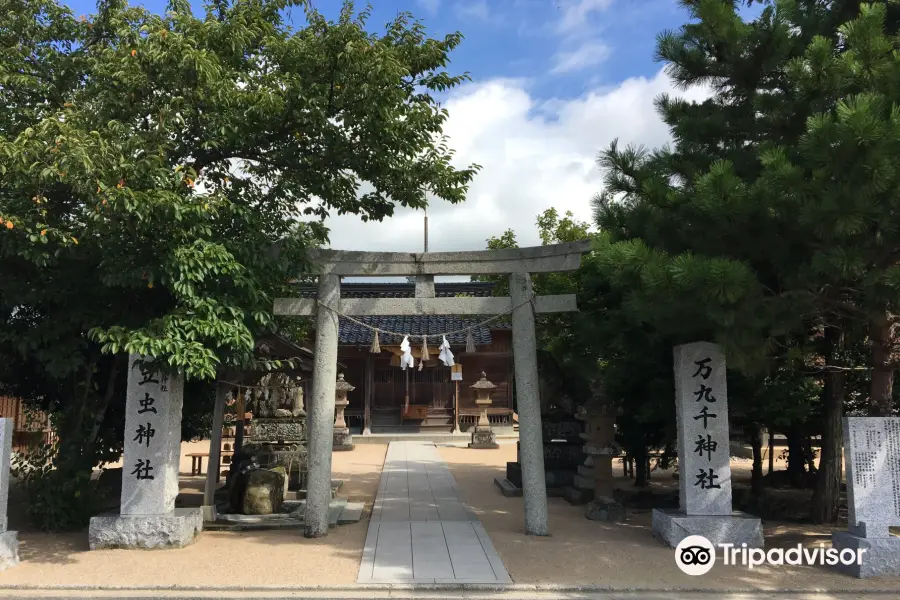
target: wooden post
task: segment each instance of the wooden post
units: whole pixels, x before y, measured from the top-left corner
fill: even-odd
[[[370,355],[365,358],[364,389],[364,405],[363,428],[362,435],[371,435],[371,406],[373,394],[374,380],[374,358]]]
[[[409,389],[409,374],[410,368],[408,367],[404,369],[405,377],[405,403],[403,411],[408,410],[410,400]],[[402,418],[401,421],[402,424]]]
[[[454,433],[459,433],[460,430],[459,425],[459,383],[458,379],[455,383],[454,413]]]
[[[229,389],[225,383],[217,383],[207,469],[207,477],[204,490],[204,500],[203,504],[204,520],[215,521],[217,517],[215,507],[214,497],[216,485],[219,479],[222,438],[225,405]]]
[[[245,412],[244,390],[239,389],[237,399],[235,405],[235,418],[236,416],[235,436],[233,448],[232,461],[240,450],[243,442],[245,416]]]

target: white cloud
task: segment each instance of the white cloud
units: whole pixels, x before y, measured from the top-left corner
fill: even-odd
[[[486,0],[475,0],[470,2],[457,4],[456,8],[458,16],[463,19],[470,19],[480,21],[487,21],[491,20],[492,16],[491,10]]]
[[[467,202],[455,206],[435,199],[429,209],[429,251],[484,249],[486,239],[513,228],[521,245],[539,245],[535,222],[537,215],[551,206],[562,212],[570,210],[581,220],[591,220],[591,197],[602,189],[602,174],[594,161],[598,152],[606,148],[613,139],[654,147],[670,141],[669,131],[656,114],[652,101],[661,93],[676,93],[669,79],[661,71],[652,78],[631,78],[615,86],[596,89],[577,98],[540,102],[530,95],[526,80],[497,80],[468,84],[455,89],[445,104],[451,114],[444,129],[457,153],[453,162],[459,167],[478,162],[483,167],[470,186]],[[423,244],[423,212],[401,209],[383,223],[364,223],[353,214],[328,218],[332,248],[355,250],[421,252]],[[707,96],[705,91],[695,90],[677,94],[698,100]]]
[[[551,72],[555,74],[574,72],[597,66],[609,57],[610,53],[610,48],[601,42],[597,41],[587,41],[574,50],[568,51],[561,51],[556,54],[554,67]]]
[[[442,0],[416,0],[419,5],[427,12],[433,16],[438,11],[441,1]]]
[[[593,14],[606,10],[615,0],[560,0],[559,8],[562,12],[561,17],[557,24],[557,31],[563,34],[570,35],[582,30],[591,22],[591,18]]]

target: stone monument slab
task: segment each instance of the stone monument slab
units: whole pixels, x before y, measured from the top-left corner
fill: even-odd
[[[747,543],[749,547],[761,547],[763,542],[761,523],[758,518],[734,512],[732,506],[729,431],[725,356],[718,345],[707,342],[696,342],[675,347],[674,355],[676,405],[677,447],[680,474],[679,481],[680,508],[678,512],[654,510],[652,522],[654,535],[674,548],[681,540],[690,535],[703,535],[715,543]]]
[[[889,537],[889,526],[900,526],[900,418],[858,417],[844,418],[844,432],[846,475],[848,486],[848,520],[851,530],[858,527],[863,537]]]
[[[722,350],[713,344],[701,342],[679,346],[675,349],[677,448],[681,476],[679,480],[680,505],[687,515],[732,515],[732,505],[727,392],[725,360]]]
[[[7,514],[12,442],[14,430],[14,421],[10,419],[0,419],[0,572],[19,563],[17,531],[7,531],[8,525]]]
[[[11,459],[11,454],[12,440],[14,432],[14,420],[5,418],[0,420],[0,533],[7,531],[8,523],[7,510]]]
[[[178,491],[178,477],[180,458],[182,401],[183,397],[183,379],[152,372],[140,364],[140,357],[132,355],[127,389],[123,477],[121,497],[121,515],[164,515],[172,512]]]
[[[175,499],[179,490],[179,468],[180,464],[183,379],[160,372],[144,357],[133,354],[129,357],[129,367],[126,397],[125,440],[120,514],[95,517],[91,519],[89,534],[91,548],[149,548],[186,545],[202,528],[202,516],[199,509],[175,510]]]
[[[885,575],[900,575],[900,539],[890,533],[889,526],[900,526],[900,417],[846,417],[843,421],[844,446],[848,505],[848,531],[837,531],[832,534],[833,547],[841,549],[866,550],[861,563],[839,566],[842,570],[860,578]]]

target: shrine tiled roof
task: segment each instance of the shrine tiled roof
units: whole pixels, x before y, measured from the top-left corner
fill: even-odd
[[[384,331],[394,331],[413,335],[434,334],[464,330],[474,326],[489,317],[464,317],[449,315],[417,315],[413,316],[385,316],[355,317],[360,321]],[[410,298],[415,296],[415,285],[411,283],[355,283],[341,282],[341,298]],[[472,282],[450,283],[436,282],[434,294],[438,297],[454,297],[460,295],[483,297],[491,296],[495,284],[490,282]],[[372,340],[372,330],[343,318],[339,318],[339,345],[369,345]],[[509,329],[509,324],[499,319],[487,325],[474,327],[473,335],[476,345],[490,345],[492,340],[491,329]],[[298,286],[297,296],[305,298],[316,298],[316,288],[311,286]],[[448,336],[449,343],[455,346],[464,345],[466,340],[465,331]],[[380,344],[399,344],[403,338],[379,333]]]

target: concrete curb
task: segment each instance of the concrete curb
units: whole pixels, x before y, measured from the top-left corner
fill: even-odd
[[[900,595],[900,589],[844,588],[837,589],[807,588],[760,589],[748,588],[713,588],[691,587],[650,588],[601,586],[591,585],[579,586],[548,584],[432,584],[373,583],[375,584],[333,585],[262,586],[232,586],[228,585],[212,586],[173,585],[161,586],[127,586],[80,584],[58,584],[44,585],[22,584],[0,584],[0,591],[44,591],[48,592],[71,591],[102,591],[115,592],[124,591],[147,592],[159,591],[178,592],[255,592],[278,593],[318,592],[357,592],[369,590],[397,591],[492,592],[584,593],[637,594],[685,593],[706,594],[843,594]]]

